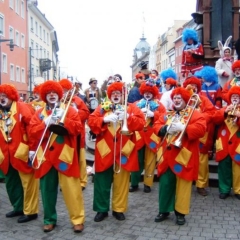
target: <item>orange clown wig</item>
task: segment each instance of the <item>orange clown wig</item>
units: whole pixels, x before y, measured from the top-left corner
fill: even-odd
[[[19,99],[19,95],[16,88],[11,84],[3,84],[1,85],[0,86],[0,93],[3,93],[7,95],[7,99],[8,98],[13,101],[18,101]]]
[[[123,92],[124,83],[122,82],[115,82],[111,84],[107,89],[107,95],[110,100],[111,96],[111,95],[113,91],[118,91]]]
[[[231,87],[228,93],[228,98],[230,104],[231,102],[231,96],[234,94],[238,94],[240,97],[240,86],[234,86],[232,87]]]
[[[191,96],[190,92],[186,89],[182,87],[177,87],[179,88],[175,88],[172,92],[171,94],[171,98],[172,100],[174,96],[177,95],[181,95],[182,98],[185,102],[186,103],[188,102]]]
[[[197,87],[197,92],[199,93],[201,90],[201,83],[200,79],[196,78],[198,77],[192,76],[190,77],[189,77],[183,82],[183,86],[185,89],[188,85],[195,84]]]
[[[66,79],[61,79],[59,82],[59,83],[62,87],[64,89],[69,90],[73,88],[73,86],[70,80]]]
[[[58,93],[57,94],[60,100],[62,98],[63,94],[63,90],[60,84],[57,82],[51,80],[47,80],[49,81],[44,82],[41,87],[40,96],[41,94],[41,99],[45,102],[47,102],[46,97],[46,95],[52,92]]]
[[[142,95],[147,92],[151,93],[152,95],[153,93],[153,98],[155,98],[159,95],[159,91],[157,87],[155,86],[157,85],[150,85],[146,82],[143,82],[140,87],[139,90],[141,95]]]

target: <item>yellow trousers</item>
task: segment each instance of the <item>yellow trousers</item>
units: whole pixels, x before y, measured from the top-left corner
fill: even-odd
[[[203,188],[205,188],[209,186],[209,167],[208,158],[208,154],[206,154],[200,153],[199,163],[198,180],[196,182],[196,187]]]
[[[24,173],[19,171],[19,175],[22,183],[24,195],[23,211],[25,215],[29,215],[38,213],[39,209],[39,179],[35,179],[34,174],[35,173]]]
[[[87,170],[86,161],[85,152],[85,148],[81,148],[80,151],[80,157],[79,161],[80,165],[79,163],[80,169],[80,179],[81,187],[86,187],[87,183]]]
[[[118,212],[123,212],[127,211],[128,203],[128,199],[130,180],[130,172],[127,171],[122,168],[121,169],[120,173],[114,173],[113,177],[112,196],[112,210]],[[118,167],[117,163],[116,166],[117,167]]]
[[[232,162],[232,166],[233,182],[233,190],[234,194],[240,194],[240,165],[236,164],[233,160]]]
[[[183,214],[189,214],[190,210],[191,195],[192,189],[192,181],[187,181],[176,176],[176,195],[175,206],[175,210]]]
[[[144,167],[144,184],[150,187],[153,185],[154,176],[154,172],[156,167],[156,161],[157,157],[155,153],[151,151],[147,146],[145,149]]]
[[[68,210],[70,219],[73,225],[82,224],[84,223],[85,219],[84,200],[82,194],[82,190],[79,186],[79,178],[69,177],[59,172],[58,174],[59,178],[59,183],[62,190],[63,197]]]

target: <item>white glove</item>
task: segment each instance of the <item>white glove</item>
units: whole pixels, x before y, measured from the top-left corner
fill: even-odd
[[[144,113],[148,112],[147,111],[147,108],[143,108],[140,110]]]
[[[171,130],[175,132],[182,132],[185,126],[182,122],[178,121],[177,122],[173,122],[170,129]]]
[[[151,118],[154,117],[154,112],[150,110],[148,110],[147,113],[147,117]]]
[[[114,123],[118,121],[118,116],[116,114],[112,113],[113,114],[110,114],[104,117],[103,120],[105,123],[111,122]]]
[[[52,116],[52,117],[56,122],[57,119],[61,119],[62,116],[65,110],[64,110],[61,108],[56,108]]]
[[[33,161],[33,158],[35,154],[35,151],[29,151],[29,152],[28,156],[30,161]]]
[[[114,112],[116,113],[115,114],[118,116],[118,120],[122,121],[123,119],[124,121],[124,111],[118,110]],[[128,119],[129,115],[127,112],[127,117]]]
[[[45,125],[50,125],[55,123],[56,122],[52,117],[51,115],[46,118],[44,120]]]

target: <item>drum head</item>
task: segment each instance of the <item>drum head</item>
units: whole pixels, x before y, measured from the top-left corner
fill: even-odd
[[[90,98],[90,102],[89,106],[90,104],[90,109],[94,109],[93,110],[97,108],[99,104],[97,99],[96,98],[92,98],[91,100]]]

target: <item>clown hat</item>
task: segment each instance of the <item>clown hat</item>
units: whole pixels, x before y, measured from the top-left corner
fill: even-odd
[[[234,86],[232,87],[231,87],[228,93],[228,98],[230,104],[231,102],[231,96],[234,94],[238,94],[240,97],[240,86]]]
[[[177,86],[177,81],[175,79],[171,78],[167,78],[165,82],[165,84],[167,84],[173,86]]]
[[[232,71],[234,72],[236,68],[240,68],[240,60],[236,60],[238,61],[233,62],[232,67]]]

